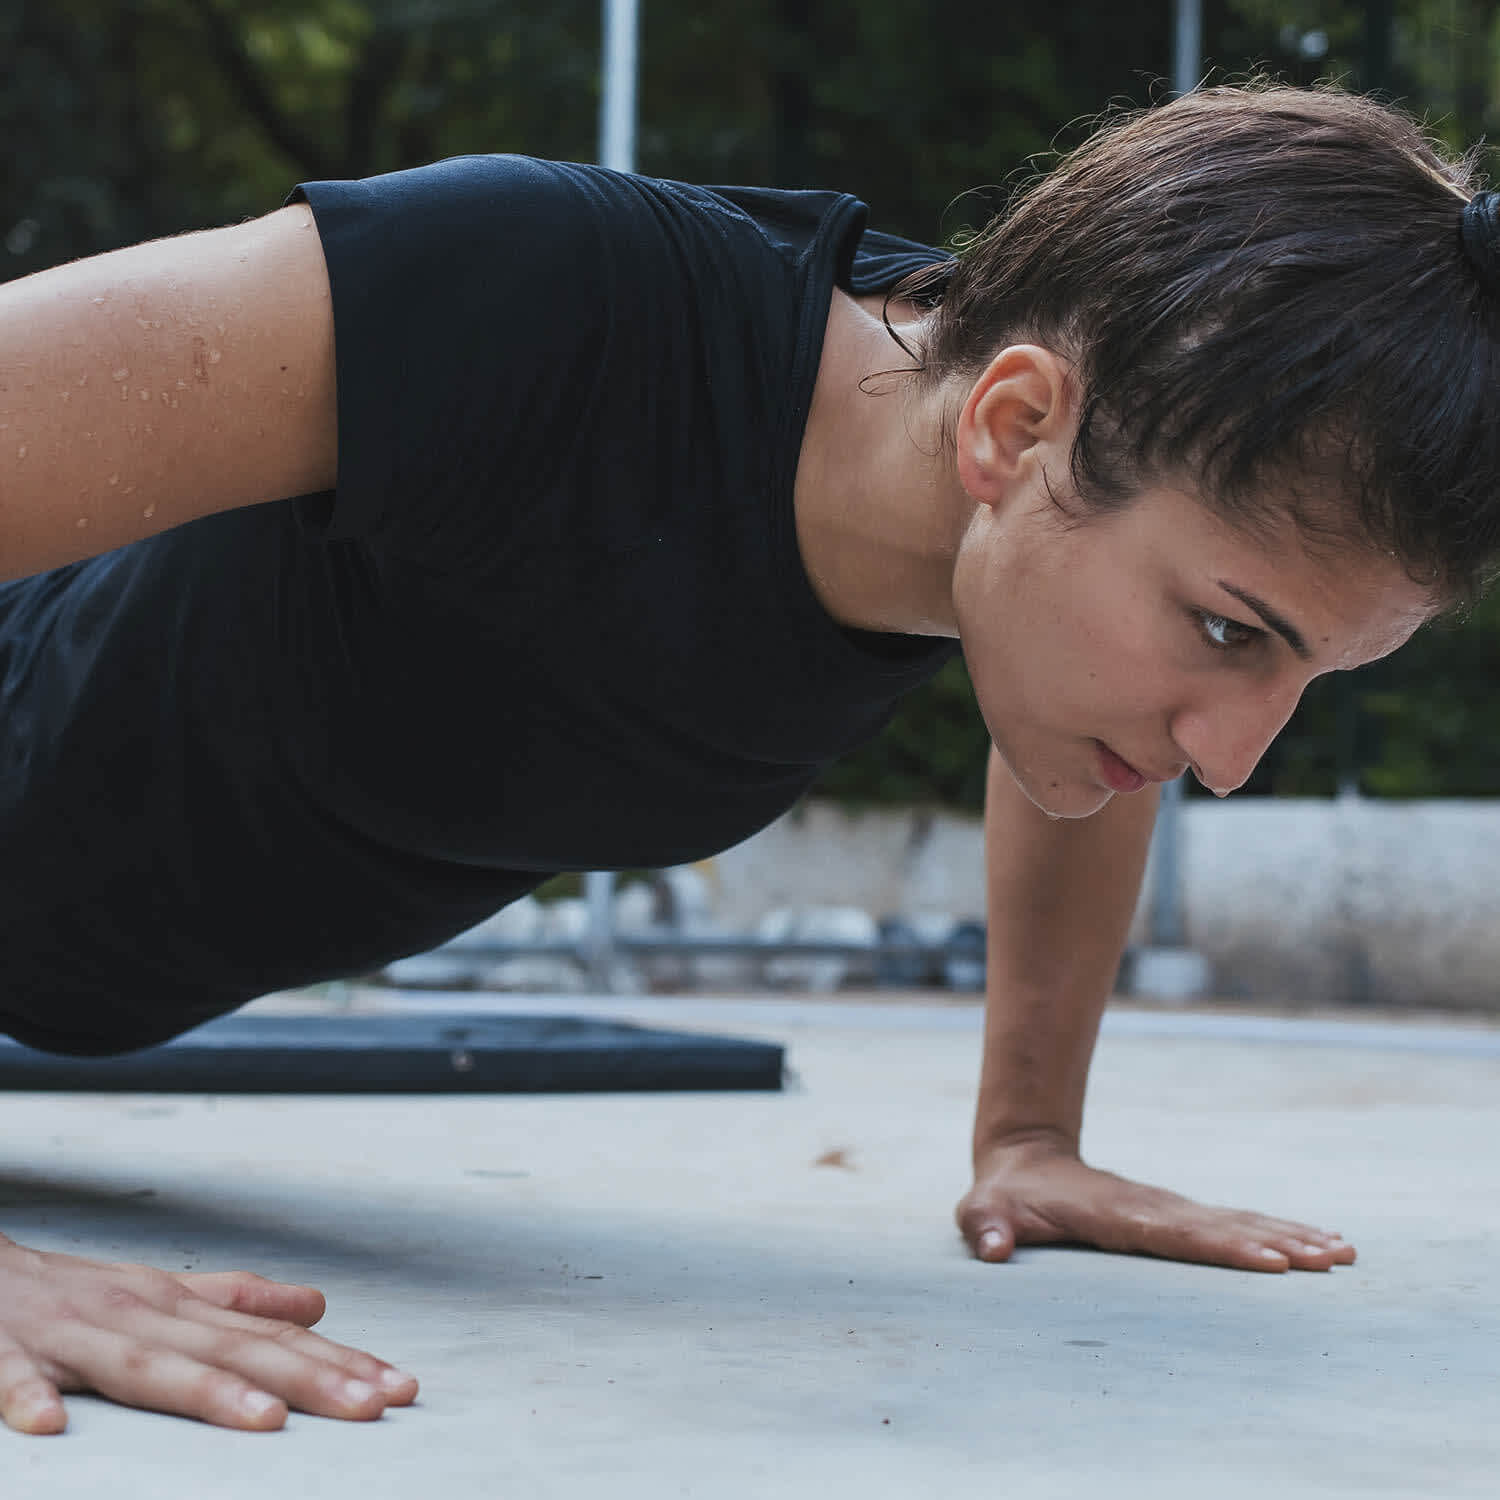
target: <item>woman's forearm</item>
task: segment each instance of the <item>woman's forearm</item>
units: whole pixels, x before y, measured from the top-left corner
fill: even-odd
[[[1137,899],[1158,798],[1154,789],[1114,799],[1097,814],[1082,820],[1049,819],[1028,801],[992,751],[985,799],[988,929],[987,1004],[983,1063],[974,1131],[975,1156],[994,1143],[1035,1133],[1078,1143],[1089,1067],[1101,1015],[1110,992]]]

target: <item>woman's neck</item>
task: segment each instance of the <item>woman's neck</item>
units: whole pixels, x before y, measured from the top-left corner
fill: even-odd
[[[878,297],[863,304],[835,290],[796,476],[795,503],[798,542],[806,573],[825,610],[842,624],[868,630],[956,636],[951,589],[954,557],[974,508],[947,463],[942,434],[941,392],[921,393],[903,371],[911,367],[880,319]],[[919,323],[906,325],[911,338],[920,338]]]

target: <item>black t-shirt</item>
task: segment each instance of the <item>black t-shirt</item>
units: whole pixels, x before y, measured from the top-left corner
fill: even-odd
[[[796,548],[792,485],[833,285],[878,292],[937,253],[865,230],[864,205],[837,193],[709,189],[515,157],[467,157],[366,181],[306,184],[332,279],[339,396],[338,491],[207,518],[95,560],[0,588],[5,785],[0,814],[0,1027],[38,1045],[101,1051],[160,1038],[269,990],[367,969],[450,937],[557,870],[680,863],[737,843],[793,804],[824,765],[879,730],[897,698],[948,659],[952,643],[849,631],[832,622],[811,591]]]

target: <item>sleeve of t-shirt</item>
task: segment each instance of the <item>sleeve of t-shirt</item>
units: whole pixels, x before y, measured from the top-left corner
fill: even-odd
[[[910,274],[937,266],[951,266],[953,258],[942,251],[879,231],[866,229],[859,242],[848,275],[849,288],[856,296],[888,291]]]
[[[465,157],[364,180],[309,182],[298,187],[288,201],[306,201],[313,210],[329,273],[334,315],[338,396],[338,480],[334,494],[308,502],[303,519],[322,538],[368,538],[415,555],[448,560],[487,540],[506,519],[495,511],[535,486],[566,451],[570,411],[589,400],[604,345],[619,332],[620,304],[612,268],[619,257],[618,181],[601,171],[508,156]]]

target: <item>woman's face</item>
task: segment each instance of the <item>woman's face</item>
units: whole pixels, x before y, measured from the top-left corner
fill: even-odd
[[[1040,486],[1001,506],[979,505],[962,541],[954,573],[954,609],[979,702],[999,754],[1031,801],[1053,816],[1077,817],[1094,812],[1110,799],[1191,769],[1206,786],[1222,794],[1244,783],[1314,676],[1371,662],[1401,646],[1432,612],[1431,599],[1394,561],[1352,549],[1335,558],[1311,556],[1292,534],[1269,544],[1232,529],[1193,497],[1168,489],[1151,490],[1116,512],[1069,520]]]

